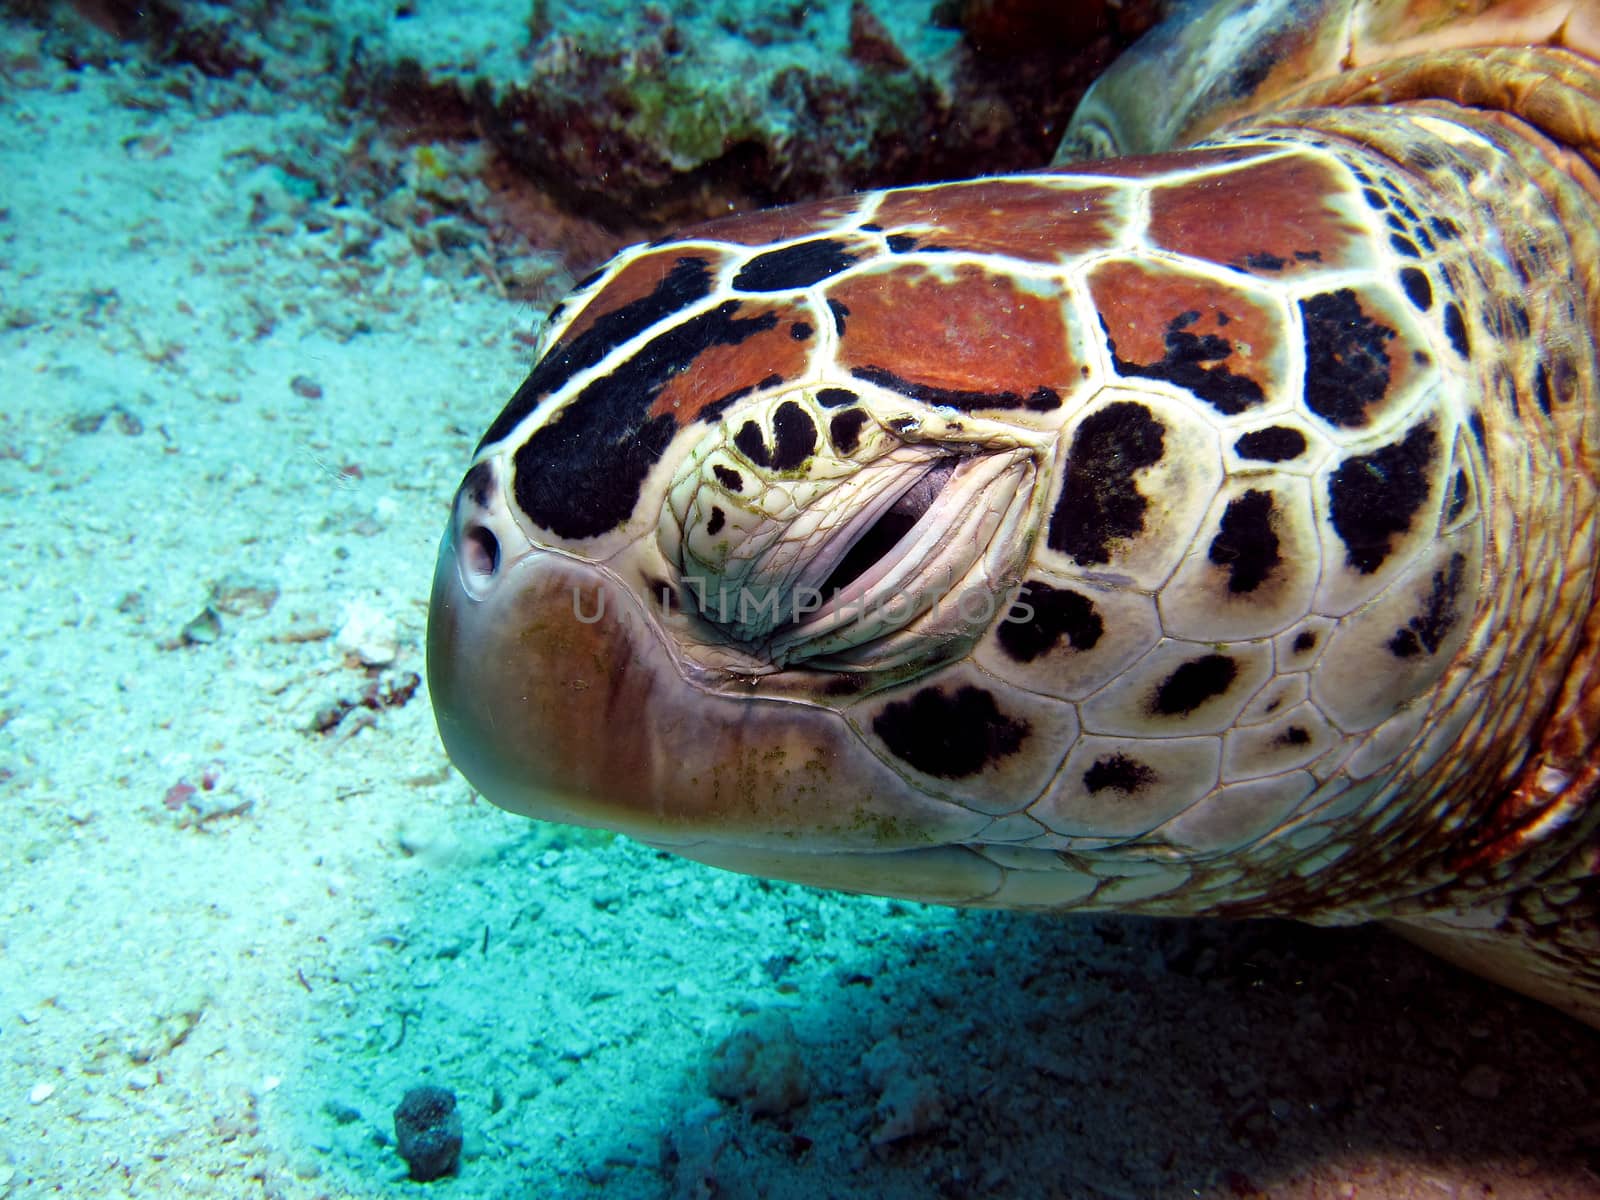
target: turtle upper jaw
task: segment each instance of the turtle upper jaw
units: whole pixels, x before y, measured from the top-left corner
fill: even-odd
[[[499,556],[489,581],[472,522],[456,521],[442,543],[434,581],[428,633],[428,677],[440,733],[451,759],[477,789],[502,808],[534,817],[608,828],[657,844],[728,843],[751,848],[799,847],[820,853],[889,851],[964,842],[989,822],[987,817],[914,789],[848,732],[841,714],[818,704],[714,693],[699,684],[634,594],[605,567],[539,548]]]
[[[518,815],[613,830],[693,860],[733,871],[835,889],[955,905],[1010,903],[1007,872],[970,847],[990,818],[916,791],[843,730],[840,713],[814,704],[713,694],[697,687],[629,590],[601,567],[540,549],[498,564],[493,587],[482,587],[480,544],[450,531],[443,539],[435,573],[428,626],[428,682],[441,738],[454,765],[490,802]]]

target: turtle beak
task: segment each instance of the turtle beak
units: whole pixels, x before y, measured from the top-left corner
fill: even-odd
[[[483,589],[473,577],[480,550],[451,534],[441,543],[430,607],[427,657],[429,686],[440,734],[450,757],[475,788],[498,805],[531,817],[635,830],[643,800],[637,788],[650,750],[644,738],[612,736],[607,727],[627,715],[615,710],[639,694],[649,696],[648,669],[631,652],[628,608],[614,585],[585,567],[547,551],[533,550],[497,567],[493,585]],[[605,619],[588,620],[603,610]]]
[[[433,586],[428,632],[427,677],[440,733],[449,756],[475,788],[502,808],[532,817],[607,828],[695,857],[694,846],[801,850],[808,856],[840,851],[881,853],[965,840],[984,820],[957,805],[917,792],[867,750],[839,712],[821,705],[716,693],[674,653],[671,640],[635,593],[606,566],[533,545],[505,515],[498,491],[468,476],[440,550]]]
[[[494,459],[475,465],[461,485],[437,559],[430,607],[427,659],[429,688],[441,737],[449,756],[476,789],[500,806],[527,816],[634,831],[645,829],[650,806],[640,788],[658,751],[649,736],[634,736],[662,681],[648,649],[654,640],[638,609],[611,578],[593,565],[533,544],[517,522]]]

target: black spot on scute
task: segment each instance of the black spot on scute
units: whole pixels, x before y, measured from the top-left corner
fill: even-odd
[[[1435,654],[1459,619],[1457,605],[1465,575],[1466,559],[1464,555],[1454,554],[1446,571],[1437,571],[1433,574],[1430,593],[1424,600],[1422,611],[1410,619],[1406,626],[1398,630],[1387,644],[1391,653],[1400,658],[1412,657],[1423,651],[1430,655]]]
[[[647,473],[659,460],[677,429],[670,415],[651,418],[623,429],[600,408],[577,409],[570,418],[541,427],[515,454],[515,493],[519,505],[535,523],[560,537],[576,539],[595,537],[616,528],[631,515]]]
[[[718,481],[726,490],[736,493],[743,493],[743,476],[737,471],[719,464],[713,464],[713,473]]]
[[[764,253],[750,260],[734,277],[732,284],[735,290],[758,293],[795,290],[807,287],[839,273],[854,264],[858,257],[842,243],[828,239],[816,239]]]
[[[1307,653],[1315,647],[1317,640],[1316,635],[1310,631],[1303,631],[1296,636],[1293,642],[1292,647],[1295,653],[1300,654]]]
[[[1131,795],[1157,781],[1156,772],[1148,766],[1122,754],[1118,753],[1097,760],[1084,772],[1083,781],[1086,788],[1091,794],[1107,790],[1115,790]]]
[[[815,452],[817,441],[816,427],[810,416],[795,401],[784,401],[775,411],[773,419],[776,444],[771,464],[774,470],[789,471],[797,469]]]
[[[1408,267],[1400,270],[1399,277],[1403,289],[1412,305],[1420,311],[1427,312],[1432,306],[1432,289],[1427,274],[1418,268]]]
[[[830,438],[837,452],[846,455],[853,453],[859,444],[859,434],[868,419],[865,411],[860,409],[850,409],[834,414],[829,426]]]
[[[760,427],[753,420],[746,420],[734,438],[734,445],[745,457],[758,466],[771,467],[771,456]]]
[[[828,299],[827,304],[834,318],[836,332],[840,337],[844,336],[846,329],[846,320],[850,313],[848,307],[838,300]]]
[[[1062,488],[1050,520],[1047,538],[1049,548],[1068,554],[1082,564],[1108,564],[1114,541],[1138,534],[1143,528],[1147,502],[1135,486],[1134,473],[1159,462],[1164,452],[1164,428],[1145,405],[1130,401],[1113,402],[1085,417],[1076,429],[1067,459]]]
[[[1243,261],[1245,267],[1252,271],[1261,271],[1274,272],[1281,271],[1287,263],[1285,259],[1269,252],[1254,252],[1245,255]]]
[[[1273,426],[1243,434],[1236,440],[1234,448],[1240,457],[1257,461],[1278,462],[1293,459],[1304,453],[1307,447],[1305,436],[1299,430],[1282,426]]]
[[[819,390],[816,394],[817,401],[823,408],[831,408],[842,407],[856,403],[859,399],[859,395],[855,392],[848,389],[835,387],[827,387]]]
[[[721,531],[725,524],[725,515],[721,507],[713,506],[710,517],[707,522],[706,529],[707,534],[714,536]]]
[[[1451,301],[1445,305],[1443,316],[1443,324],[1446,335],[1457,354],[1463,358],[1469,357],[1470,345],[1464,320],[1460,308],[1455,302]]]
[[[1353,428],[1367,424],[1367,410],[1385,397],[1390,379],[1390,361],[1385,344],[1395,337],[1395,331],[1365,315],[1353,290],[1344,289],[1300,300],[1306,353],[1305,402],[1312,411],[1334,425]]]
[[[1401,441],[1344,461],[1329,477],[1330,516],[1335,529],[1346,547],[1346,564],[1364,574],[1374,573],[1390,555],[1392,535],[1409,530],[1412,519],[1428,497],[1439,442],[1430,421],[1412,428]]]
[[[891,234],[885,239],[888,249],[895,254],[906,253],[915,249],[917,240],[915,236],[906,234]]]
[[[1389,240],[1391,247],[1402,256],[1415,259],[1420,257],[1420,253],[1416,244],[1409,239],[1398,234],[1391,234]]]
[[[1272,528],[1274,501],[1270,492],[1259,490],[1250,490],[1230,501],[1219,524],[1219,529],[1210,546],[1208,556],[1211,562],[1229,570],[1229,592],[1236,594],[1253,592],[1281,562],[1279,538]]]
[[[796,321],[791,326],[789,332],[792,339],[798,341],[808,340],[814,332],[813,328],[808,322]]]
[[[1107,343],[1116,371],[1126,377],[1141,377],[1165,381],[1188,390],[1225,415],[1234,415],[1261,403],[1264,397],[1260,385],[1246,376],[1236,375],[1223,363],[1235,353],[1232,343],[1216,334],[1198,335],[1188,330],[1200,315],[1190,310],[1170,320],[1164,335],[1164,356],[1160,361],[1144,364],[1132,363],[1117,356],[1116,344],[1106,328]]]
[[[596,364],[615,348],[664,318],[679,312],[710,293],[713,281],[706,261],[700,257],[680,257],[649,294],[600,317],[588,329],[568,343],[555,348],[539,361],[478,444],[479,449],[503,438],[547,396],[557,391],[579,372]],[[580,290],[599,276],[599,271],[580,286]]]
[[[1150,700],[1151,714],[1166,716],[1183,716],[1195,711],[1208,701],[1226,693],[1237,675],[1237,664],[1232,658],[1218,654],[1209,654],[1183,663],[1159,685]]]
[[[1290,726],[1281,733],[1276,740],[1280,745],[1297,746],[1302,746],[1310,743],[1310,736],[1307,730],[1300,726]]]
[[[1538,362],[1535,367],[1534,384],[1534,390],[1535,398],[1539,408],[1544,414],[1549,415],[1552,409],[1552,396],[1548,372],[1543,362]]]
[[[1002,713],[990,692],[967,684],[952,694],[939,687],[922,688],[908,700],[891,702],[873,719],[872,729],[892,754],[927,775],[950,779],[968,777],[1017,752],[1030,733],[1029,723]]]
[[[1020,662],[1030,662],[1050,650],[1065,636],[1073,650],[1089,650],[1097,644],[1103,633],[1103,622],[1089,598],[1069,589],[1058,589],[1040,581],[1028,581],[1021,588],[1017,600],[997,629],[996,637],[1001,649],[1011,658]]]
[[[673,326],[582,391],[515,451],[515,496],[520,507],[534,523],[565,539],[594,537],[614,529],[633,513],[645,475],[658,461],[678,429],[671,415],[647,416],[660,390],[708,349],[717,345],[734,345],[777,324],[775,314],[738,318],[739,302],[728,302]]]

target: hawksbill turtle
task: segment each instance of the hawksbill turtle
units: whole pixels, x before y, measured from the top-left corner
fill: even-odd
[[[748,873],[953,905],[1386,923],[1450,959],[1600,1026],[1600,610],[1596,598],[1600,449],[1600,2],[1585,0],[1214,0],[1186,5],[1097,82],[1072,121],[1055,165],[1026,173],[877,191],[716,220],[618,254],[549,315],[534,368],[481,440],[456,497],[433,585],[427,667],[440,730],[451,759],[490,800],[521,814],[611,828],[694,859]]]

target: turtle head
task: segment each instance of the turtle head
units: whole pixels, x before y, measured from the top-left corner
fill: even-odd
[[[746,217],[622,253],[555,312],[530,375],[482,440],[455,501],[435,580],[429,635],[429,682],[445,747],[469,780],[497,805],[536,817],[607,827],[719,866],[848,889],[958,903],[1169,908],[1239,895],[1240,862],[1276,838],[1273,871],[1251,870],[1260,893],[1343,852],[1340,815],[1414,784],[1431,763],[1420,730],[1460,731],[1468,668],[1445,678],[1482,616],[1484,442],[1470,422],[1463,354],[1423,272],[1380,273],[1367,189],[1328,156],[1267,142],[1094,169],[897,190]],[[1235,197],[1247,220],[1210,220]]]
[[[960,659],[1010,608],[1039,518],[1052,436],[916,400],[865,380],[828,376],[839,318],[808,297],[715,299],[708,256],[671,245],[626,253],[556,313],[531,375],[483,440],[457,493],[437,564],[429,624],[429,684],[445,747],[467,778],[495,804],[532,816],[609,828],[724,865],[863,890],[969,900],[994,887],[981,865],[932,867],[989,821],[950,797],[913,787],[859,736],[867,697]],[[1022,736],[988,705],[1001,751]],[[894,734],[907,745],[921,740],[911,721]]]

